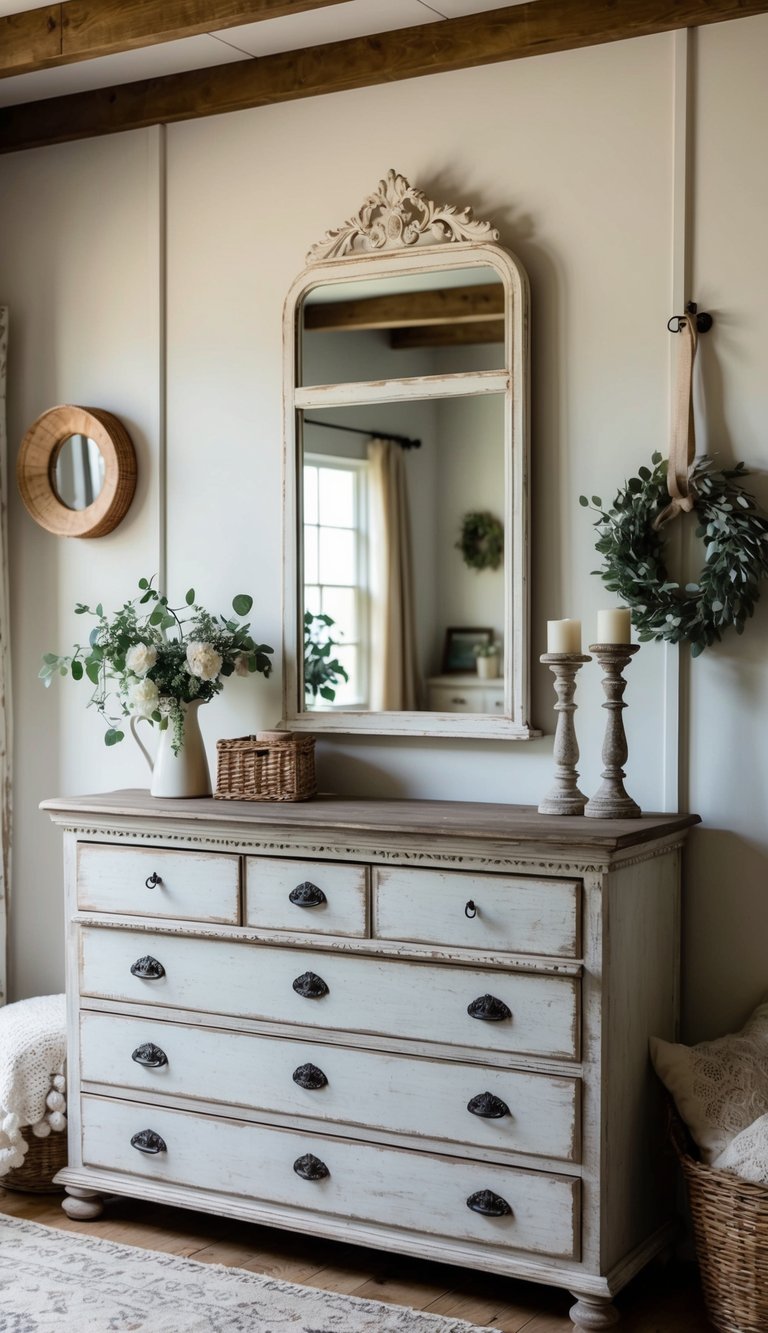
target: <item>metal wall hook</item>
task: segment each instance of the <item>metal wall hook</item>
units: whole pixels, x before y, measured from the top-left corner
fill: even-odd
[[[713,317],[705,312],[699,313],[696,302],[688,302],[686,306],[686,315],[696,315],[696,327],[699,334],[707,333],[713,326]],[[673,333],[679,333],[685,322],[685,315],[673,315],[669,320],[667,326],[668,330]]]

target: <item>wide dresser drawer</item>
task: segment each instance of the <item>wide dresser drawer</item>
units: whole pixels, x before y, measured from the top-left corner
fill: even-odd
[[[85,926],[81,934],[81,995],[349,1032],[379,1034],[410,1041],[424,1041],[513,1053],[527,1053],[575,1060],[579,1052],[579,980],[575,977],[482,969],[276,947],[248,942],[202,939]]]
[[[246,896],[246,925],[268,929],[302,931],[347,936],[365,936],[368,932],[368,872],[365,866],[344,863],[301,861],[273,858],[247,857],[245,874]]]
[[[293,1040],[84,1010],[81,1014],[81,1076],[85,1082],[139,1091],[150,1101],[158,1093],[346,1125],[359,1133],[360,1127],[440,1141],[506,1153],[527,1154],[568,1161],[579,1160],[579,1081],[571,1078],[351,1049],[310,1040]]]
[[[577,1257],[579,1241],[579,1181],[575,1178],[368,1144],[321,1135],[87,1095],[82,1100],[83,1163],[87,1166],[278,1204],[285,1209],[303,1209],[522,1251],[566,1258]],[[132,1140],[148,1132],[156,1137],[139,1138],[149,1152],[132,1145]]]
[[[239,923],[239,858],[235,855],[201,851],[179,852],[150,848],[124,847],[84,842],[77,845],[77,905],[80,910],[163,918],[173,918],[231,924]]]
[[[498,951],[572,958],[579,954],[580,881],[406,868],[387,868],[374,871],[374,933],[379,938]]]

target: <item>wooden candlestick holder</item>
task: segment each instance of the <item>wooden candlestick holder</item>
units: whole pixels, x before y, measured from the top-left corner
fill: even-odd
[[[579,755],[573,715],[577,706],[574,701],[577,672],[584,663],[591,661],[590,655],[547,653],[541,656],[540,661],[551,669],[555,677],[555,687],[557,702],[554,707],[558,717],[554,743],[555,777],[551,790],[538,806],[539,813],[561,815],[583,815],[587,799],[578,788],[576,763]]]
[[[636,818],[641,816],[640,806],[626,793],[623,781],[625,776],[624,767],[628,757],[628,748],[622,716],[625,705],[623,697],[626,686],[623,671],[639,648],[638,644],[596,644],[589,647],[603,668],[603,685],[606,701],[602,706],[608,713],[602,752],[603,765],[602,783],[598,791],[587,803],[584,812],[586,816],[601,818]]]

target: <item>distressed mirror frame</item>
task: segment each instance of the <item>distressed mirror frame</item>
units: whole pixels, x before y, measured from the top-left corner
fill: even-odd
[[[135,451],[128,432],[119,420],[106,410],[62,404],[45,412],[30,426],[23,439],[17,460],[16,475],[20,495],[29,514],[40,526],[54,535],[68,537],[99,537],[112,531],[125,517],[134,495],[137,475]],[[70,508],[60,500],[54,484],[57,457],[64,443],[73,435],[84,435],[96,442],[104,460],[104,479],[101,491],[92,504],[80,510]]]
[[[528,740],[540,734],[529,724],[529,328],[527,275],[513,254],[497,243],[499,233],[487,222],[474,219],[470,209],[436,204],[391,169],[356,215],[318,242],[307,255],[307,266],[290,289],[284,307],[284,582],[283,611],[284,711],[281,726],[291,730],[335,734],[402,735]],[[429,712],[375,712],[336,708],[312,711],[303,709],[303,658],[302,457],[301,412],[321,407],[436,397],[463,397],[490,392],[504,394],[504,711],[502,715]],[[341,385],[301,386],[302,309],[310,292],[322,285],[465,268],[494,268],[503,286],[505,313],[504,370]]]

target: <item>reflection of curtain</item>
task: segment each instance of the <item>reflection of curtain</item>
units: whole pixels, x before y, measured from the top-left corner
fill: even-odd
[[[417,674],[411,546],[404,457],[400,446],[388,440],[372,440],[368,447],[370,488],[371,693],[370,707],[373,711],[394,710],[413,710],[417,708]]]
[[[11,843],[11,788],[10,779],[11,727],[9,619],[9,592],[7,526],[8,475],[6,426],[5,422],[7,341],[8,337],[8,311],[0,306],[0,840],[0,1003],[6,1002],[6,914],[9,891]]]

